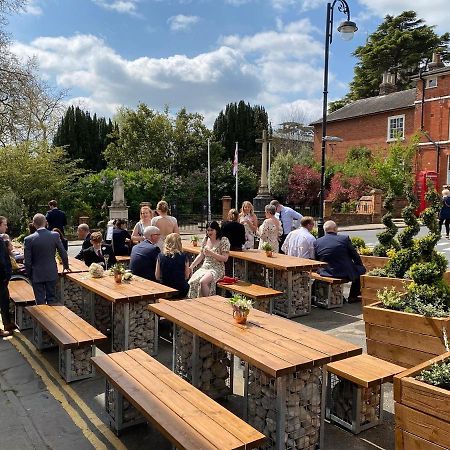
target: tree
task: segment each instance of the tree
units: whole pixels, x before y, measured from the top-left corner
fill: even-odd
[[[425,25],[424,19],[418,19],[415,11],[405,11],[397,16],[386,15],[384,21],[378,26],[377,30],[368,37],[366,44],[357,48],[353,53],[359,60],[355,67],[353,80],[350,84],[350,91],[344,99],[330,105],[330,111],[335,110],[347,103],[360,99],[378,95],[383,72],[394,73],[397,89],[402,90],[414,87],[409,77],[418,74],[420,63],[426,59],[430,60],[433,52],[439,51],[444,62],[450,60],[449,46],[450,34],[446,33],[440,36],[435,33],[433,26]]]
[[[290,175],[295,164],[299,164],[299,160],[289,151],[285,153],[283,152],[278,153],[271,164],[270,177],[271,193],[277,197],[282,201],[286,199],[289,189],[288,184]]]
[[[231,160],[234,158],[235,144],[237,141],[240,148],[244,150],[240,154],[240,161],[249,166],[252,166],[259,174],[261,166],[261,144],[258,144],[254,141],[262,136],[262,131],[269,129],[268,115],[263,106],[257,105],[252,106],[242,100],[238,103],[229,103],[219,114],[214,123],[213,130],[215,140],[221,143],[225,152],[224,157]],[[271,129],[268,133],[271,134]]]
[[[317,205],[319,201],[320,184],[321,180],[320,172],[310,167],[295,164],[289,177],[288,194],[288,199],[289,203],[300,206],[310,206]]]
[[[61,120],[53,140],[55,146],[65,147],[69,157],[73,159],[81,159],[81,167],[87,170],[98,172],[106,167],[106,163],[103,154],[107,146],[112,140],[112,134],[117,128],[109,118],[108,122],[104,117],[97,118],[96,114],[91,118],[89,111],[83,111],[78,107],[70,106]]]

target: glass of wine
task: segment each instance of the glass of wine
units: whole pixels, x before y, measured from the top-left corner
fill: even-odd
[[[108,270],[108,267],[109,255],[105,254],[104,256],[105,264],[105,269]]]

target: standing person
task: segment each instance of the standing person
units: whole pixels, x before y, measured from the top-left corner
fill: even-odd
[[[321,275],[336,278],[344,279],[352,282],[348,300],[349,303],[360,301],[361,290],[360,281],[360,275],[363,275],[366,271],[361,259],[350,239],[348,235],[337,235],[337,226],[335,222],[330,220],[324,223],[324,227],[325,235],[315,241],[314,246],[316,260],[328,263],[327,268],[317,270]]]
[[[64,236],[62,232],[59,228],[55,228],[51,230],[55,232],[60,236],[60,239],[62,243],[65,250],[68,251],[68,241]]]
[[[265,216],[266,218],[260,226],[258,232],[260,238],[259,245],[259,249],[261,249],[265,243],[269,243],[271,246],[274,253],[279,253],[279,239],[282,234],[282,226],[280,221],[275,217],[276,209],[274,205],[270,204],[265,206]]]
[[[226,237],[230,242],[230,250],[237,251],[241,251],[246,241],[245,226],[238,221],[239,217],[239,212],[234,208],[229,210],[227,220],[222,224],[221,231],[222,236]]]
[[[442,204],[439,216],[439,225],[440,233],[442,230],[442,225],[445,221],[446,238],[449,239],[450,225],[450,190],[444,189],[442,192]]]
[[[153,216],[153,212],[149,206],[142,206],[140,210],[140,220],[135,226],[132,233],[131,237],[133,243],[137,243],[141,242],[145,240],[144,233],[145,228],[151,225],[151,221]]]
[[[300,222],[301,225],[299,229],[291,231],[286,238],[282,246],[282,250],[286,255],[310,259],[314,259],[315,254],[314,247],[315,237],[310,233],[314,227],[314,218],[309,216],[303,216]]]
[[[167,235],[173,233],[179,233],[179,230],[176,218],[169,215],[169,209],[168,205],[166,201],[162,200],[158,202],[156,209],[158,216],[153,217],[151,221],[151,225],[159,228],[160,232],[160,238],[157,245],[158,245],[161,251],[163,250],[164,240]]]
[[[278,217],[282,225],[282,234],[280,240],[280,246],[279,244],[280,252],[282,253],[281,249],[284,242],[287,236],[294,228],[298,228],[300,220],[303,216],[291,208],[283,205],[275,199],[270,202],[271,205],[275,206]],[[297,224],[298,225],[294,226],[294,220],[297,220]]]
[[[239,216],[239,222],[244,225],[245,229],[246,242],[245,243],[245,249],[254,249],[255,234],[258,229],[258,220],[253,207],[252,203],[248,201],[244,201],[242,205],[241,210]]]
[[[91,247],[83,251],[83,260],[88,267],[93,263],[101,264],[107,270],[117,262],[111,245],[103,242],[102,232],[92,232],[90,239]]]
[[[214,295],[216,291],[216,282],[225,275],[225,263],[229,258],[230,242],[226,237],[222,237],[220,227],[217,221],[213,221],[207,225],[206,236],[202,242],[201,253],[195,259],[189,267],[191,271],[201,263],[202,265],[192,276],[189,281],[189,290],[188,297],[191,298]]]
[[[84,256],[83,251],[88,249],[91,245],[90,239],[91,235],[90,230],[88,225],[84,223],[78,225],[77,231],[77,235],[78,239],[82,240],[82,246],[79,253],[75,256],[76,259],[83,260]]]
[[[37,304],[52,304],[56,303],[56,283],[58,274],[55,255],[57,251],[63,263],[63,271],[69,271],[68,255],[62,244],[58,233],[45,229],[46,219],[43,214],[36,214],[33,218],[33,224],[36,228],[36,232],[26,237],[24,241],[24,250],[25,266],[26,272],[31,281]]]
[[[149,226],[144,229],[144,240],[140,243],[134,246],[132,249],[130,257],[130,271],[134,274],[152,281],[156,281],[156,277],[155,275],[157,258],[160,252],[160,248],[156,245],[160,237],[160,230],[154,226]]]
[[[0,337],[5,337],[10,335],[15,326],[12,322],[10,314],[9,303],[9,293],[8,286],[12,273],[12,268],[7,243],[0,237],[0,309],[4,330],[0,329]],[[6,233],[7,229],[7,218],[3,216],[0,216],[0,234]]]
[[[129,246],[131,242],[131,236],[126,228],[127,222],[123,219],[118,219],[116,222],[115,227],[112,234],[112,246],[115,256],[129,256]]]
[[[189,285],[187,281],[190,274],[188,257],[182,252],[181,236],[177,233],[172,233],[167,235],[164,244],[164,249],[158,256],[156,266],[156,279],[166,286],[171,287],[178,290],[177,298],[184,298],[187,296],[189,289]]]
[[[48,204],[50,210],[48,210],[45,217],[47,221],[47,229],[52,230],[57,227],[64,235],[64,228],[67,224],[66,214],[57,207],[57,200],[51,200]]]

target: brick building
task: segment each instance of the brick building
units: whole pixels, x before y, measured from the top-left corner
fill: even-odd
[[[416,170],[437,170],[439,185],[450,184],[450,67],[444,66],[435,54],[428,70],[415,77],[416,88],[394,93],[395,88],[391,74],[385,74],[380,89],[380,96],[359,100],[329,114],[327,120],[327,135],[340,137],[344,142],[335,142],[327,144],[327,160],[344,161],[350,148],[358,146],[368,147],[374,152],[383,152],[397,136],[407,139],[418,131],[420,136],[419,151],[416,163]],[[316,159],[320,161],[321,154],[322,120],[312,123],[314,127],[314,154]]]

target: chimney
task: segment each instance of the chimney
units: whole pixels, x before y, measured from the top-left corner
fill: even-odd
[[[428,70],[431,71],[435,69],[441,68],[444,67],[444,63],[442,62],[440,53],[434,52],[432,56],[432,60],[428,65]]]
[[[379,95],[386,95],[397,91],[397,87],[395,83],[395,75],[388,72],[384,72],[383,74],[382,83],[380,84]]]

